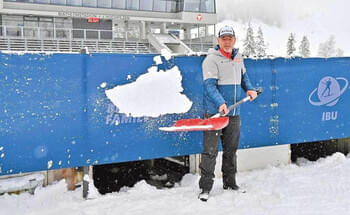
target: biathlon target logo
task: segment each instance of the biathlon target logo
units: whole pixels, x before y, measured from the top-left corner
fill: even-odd
[[[336,77],[336,78],[329,76],[325,76],[327,77],[322,78],[319,83],[317,88],[313,90],[309,96],[309,103],[315,106],[320,106],[324,105],[328,106],[332,106],[336,105],[339,100],[340,96],[345,92],[348,87],[348,81],[346,78],[342,77]],[[318,99],[314,95],[317,91],[317,95]]]

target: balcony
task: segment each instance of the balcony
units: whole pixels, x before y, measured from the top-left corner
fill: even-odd
[[[157,53],[156,49],[145,39],[141,39],[136,29],[129,29],[126,31],[122,29],[105,30],[87,29],[78,29],[56,28],[52,29],[36,27],[10,26],[0,26],[0,51],[15,52],[71,52],[79,53],[81,49],[87,47],[90,53],[138,53],[142,54],[147,53]],[[184,41],[193,51],[200,52],[206,52],[208,48],[213,46],[213,43],[207,40],[204,41],[199,38]]]
[[[89,52],[122,53],[154,53],[155,51],[146,40],[142,40],[135,35],[133,31],[107,30],[85,29],[71,29],[59,28],[51,29],[36,27],[8,26],[0,26],[0,51],[15,51],[38,52],[80,52],[81,49],[87,47]]]

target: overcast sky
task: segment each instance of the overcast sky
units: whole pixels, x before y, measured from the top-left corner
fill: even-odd
[[[335,36],[338,46],[348,53],[350,53],[350,0],[217,0],[216,2],[219,21],[230,20],[239,21],[246,24],[249,20],[258,20],[268,25],[289,30],[300,34],[304,32],[311,37],[317,37],[317,42],[326,40],[332,34]]]

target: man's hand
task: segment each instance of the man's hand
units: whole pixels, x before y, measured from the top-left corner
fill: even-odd
[[[248,90],[246,93],[247,96],[250,96],[250,101],[253,101],[257,96],[257,92],[253,90]]]
[[[229,111],[226,104],[222,104],[219,108],[219,113],[225,112],[224,113],[224,115],[226,115],[230,112]]]

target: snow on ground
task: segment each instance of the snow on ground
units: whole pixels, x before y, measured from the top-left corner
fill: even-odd
[[[99,214],[110,215],[121,214],[126,215],[130,214],[135,215],[158,215],[205,214],[226,215],[230,214],[259,215],[267,214],[272,215],[319,214],[333,214],[342,215],[350,213],[350,156],[346,157],[342,154],[336,152],[333,156],[313,162],[300,159],[297,165],[293,164],[238,173],[238,181],[242,188],[248,192],[242,193],[231,191],[223,191],[221,179],[215,179],[215,184],[208,202],[201,202],[197,197],[199,190],[198,185],[199,175],[186,174],[180,184],[170,189],[157,189],[141,181],[132,188],[123,188],[122,191],[104,195],[98,195],[95,199],[83,200],[81,187],[74,191],[67,191],[64,181],[47,187],[36,190],[35,195],[26,193],[18,195],[0,195],[0,215],[12,214],[41,215],[94,215]]]
[[[120,113],[124,113],[136,117],[148,116],[151,117],[158,117],[163,114],[182,113],[189,111],[192,105],[192,101],[190,101],[186,95],[182,94],[183,90],[182,83],[181,84],[182,78],[181,72],[177,66],[175,66],[165,71],[159,70],[157,66],[151,66],[148,70],[148,72],[139,76],[135,82],[123,85],[119,85],[111,89],[105,91],[107,97],[111,100],[114,105],[118,107]],[[160,56],[155,56],[153,59],[157,65],[162,63]],[[169,55],[164,58],[168,59]]]

